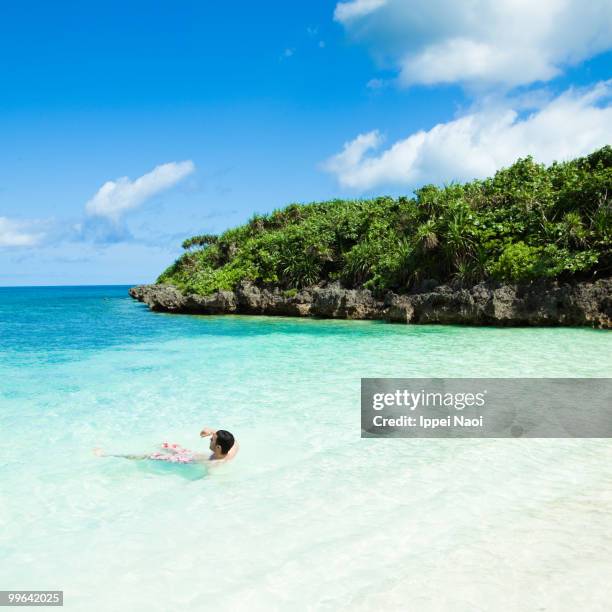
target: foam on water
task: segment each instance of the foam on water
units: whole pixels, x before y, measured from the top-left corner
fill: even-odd
[[[2,426],[0,532],[1,588],[63,589],[68,610],[167,610],[179,605],[208,610],[219,597],[230,610],[282,609],[548,610],[607,609],[612,596],[612,445],[605,440],[360,440],[359,389],[361,376],[611,376],[612,335],[588,329],[501,329],[240,317],[186,317],[155,314],[126,297],[125,287],[0,290],[0,421]],[[90,450],[98,445],[111,452],[146,452],[163,440],[179,441],[188,448],[205,449],[197,434],[202,426],[225,427],[236,434],[242,447],[235,462],[221,467],[205,468],[94,457]]]

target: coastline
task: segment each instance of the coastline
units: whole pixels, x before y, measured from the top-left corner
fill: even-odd
[[[175,287],[167,284],[138,285],[129,289],[129,295],[154,311],[182,314],[238,314],[346,319],[366,319],[408,324],[457,324],[491,326],[587,326],[602,329],[612,329],[612,277],[591,282],[562,283],[557,281],[537,281],[526,284],[511,284],[482,282],[469,288],[425,282],[419,291],[403,294],[387,292],[382,299],[375,297],[368,289],[347,289],[336,283],[322,284],[305,288],[292,295],[279,289],[261,288],[245,280],[232,291],[218,291],[210,295],[184,294]]]

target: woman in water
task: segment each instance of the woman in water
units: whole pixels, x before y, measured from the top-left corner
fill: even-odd
[[[204,428],[200,433],[201,438],[211,437],[209,448],[212,454],[196,452],[185,448],[178,444],[171,444],[165,441],[161,446],[162,450],[147,454],[106,454],[100,449],[95,449],[94,453],[98,456],[111,457],[117,457],[135,460],[142,460],[146,459],[176,463],[183,463],[222,462],[232,460],[238,451],[239,446],[233,435],[229,431]]]

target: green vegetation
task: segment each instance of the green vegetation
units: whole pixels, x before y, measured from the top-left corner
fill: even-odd
[[[289,296],[297,289],[323,281],[338,280],[348,287],[367,287],[379,293],[389,290],[406,292],[426,278],[469,285],[489,278],[505,281],[527,281],[538,278],[586,278],[610,276],[612,265],[612,147],[607,146],[586,157],[545,167],[527,157],[496,173],[493,178],[439,188],[428,184],[415,192],[415,197],[382,197],[366,200],[340,200],[302,205],[297,203],[267,215],[255,215],[248,223],[217,236],[199,236],[185,241],[184,248],[200,247],[183,254],[158,280],[201,295],[232,287],[245,278],[260,285],[280,287]]]

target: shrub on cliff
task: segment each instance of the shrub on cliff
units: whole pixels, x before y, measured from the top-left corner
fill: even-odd
[[[215,237],[203,236],[184,241],[190,249],[159,277],[159,282],[170,283],[186,291],[205,294],[221,289],[232,289],[241,279],[290,291],[322,281],[338,280],[348,287],[368,287],[379,293],[387,290],[406,291],[427,278],[471,284],[491,278],[507,281],[522,281],[544,277],[560,278],[609,276],[612,266],[612,148],[608,145],[586,157],[546,167],[527,157],[496,173],[493,178],[439,187],[429,184],[415,191],[415,197],[339,200],[301,205],[296,203],[267,215],[255,215],[248,223]]]

